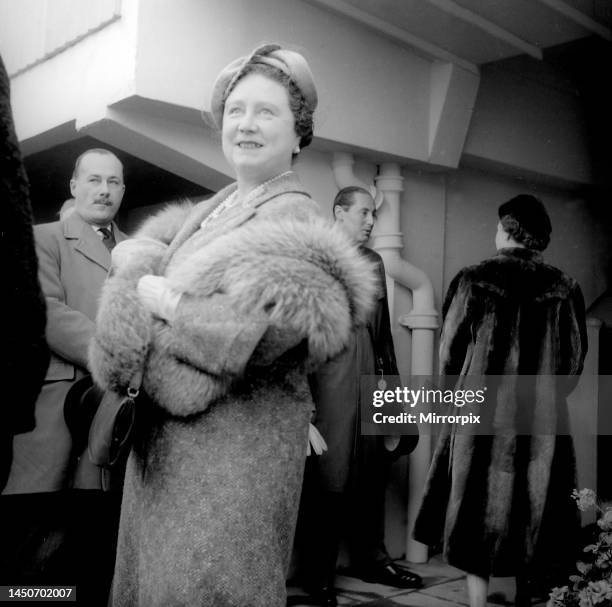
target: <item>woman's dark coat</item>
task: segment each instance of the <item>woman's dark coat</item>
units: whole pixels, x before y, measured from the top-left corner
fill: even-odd
[[[568,558],[577,524],[576,509],[570,494],[575,487],[575,464],[572,441],[568,433],[567,395],[573,388],[581,371],[587,348],[584,302],[578,283],[559,270],[544,263],[538,252],[522,248],[501,249],[495,257],[461,271],[452,282],[443,307],[444,321],[440,347],[440,371],[451,383],[453,376],[459,376],[454,388],[465,387],[471,376],[487,375],[488,393],[481,408],[482,420],[496,435],[477,435],[472,431],[447,426],[443,430],[435,450],[420,512],[415,523],[414,538],[432,546],[443,540],[445,558],[451,565],[480,576],[516,574],[518,567],[528,567],[531,572]]]
[[[285,607],[285,583],[301,487],[312,402],[305,373],[343,348],[352,326],[368,312],[376,287],[371,264],[336,230],[317,216],[317,206],[302,189],[294,173],[267,184],[248,207],[234,206],[200,230],[200,224],[236,187],[229,187],[192,210],[171,209],[148,221],[134,240],[116,247],[112,257],[117,263],[102,295],[96,337],[90,353],[92,373],[101,386],[124,390],[134,372],[145,364],[143,386],[150,400],[138,409],[138,427],[126,474],[112,605],[158,607],[185,605]],[[171,324],[153,318],[140,302],[135,287],[140,276],[150,273],[164,275],[172,287],[184,294]]]

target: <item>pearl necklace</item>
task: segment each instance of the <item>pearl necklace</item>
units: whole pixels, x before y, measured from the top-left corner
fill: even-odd
[[[201,223],[200,227],[203,228],[215,219],[226,210],[237,205],[238,201],[238,191],[236,190],[230,194],[219,204],[213,210]],[[291,173],[291,171],[287,171],[264,182],[253,189],[245,196],[240,205],[240,207],[245,208],[251,206],[252,202],[263,193],[268,185],[281,178]]]

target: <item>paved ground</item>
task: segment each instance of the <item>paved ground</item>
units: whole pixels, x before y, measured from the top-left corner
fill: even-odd
[[[371,607],[398,607],[402,606],[425,607],[447,607],[468,605],[464,579],[462,572],[445,564],[436,556],[426,564],[410,564],[399,561],[398,564],[403,565],[422,576],[426,587],[419,590],[403,590],[377,584],[370,584],[354,578],[338,575],[336,579],[336,586],[338,593],[338,602],[340,607],[360,605]],[[496,578],[491,581],[489,592],[489,606],[513,606],[514,590],[514,580],[510,578]],[[289,595],[305,595],[301,589],[291,586],[288,591]],[[545,607],[545,602],[534,602],[532,607]]]

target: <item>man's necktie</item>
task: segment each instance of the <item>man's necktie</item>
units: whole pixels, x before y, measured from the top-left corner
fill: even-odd
[[[102,241],[103,243],[109,251],[113,251],[112,250],[116,243],[114,236],[111,230],[107,228],[99,228],[98,231],[103,236]]]

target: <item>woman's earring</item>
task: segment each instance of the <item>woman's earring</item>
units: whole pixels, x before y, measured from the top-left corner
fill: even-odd
[[[300,147],[301,146],[297,145],[296,146],[293,150],[293,154],[296,155],[298,155],[300,152]]]

